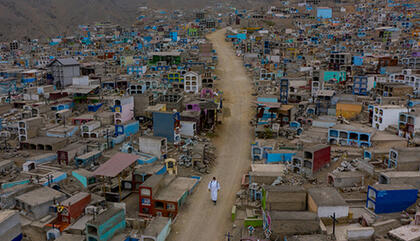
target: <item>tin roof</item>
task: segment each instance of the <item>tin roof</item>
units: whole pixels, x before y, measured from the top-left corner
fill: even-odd
[[[112,156],[109,160],[102,164],[99,168],[95,170],[93,174],[96,175],[101,176],[114,177],[118,175],[121,172],[139,159],[140,157],[136,155],[125,153],[119,152]]]
[[[75,59],[71,58],[67,58],[63,59],[57,59],[57,61],[61,63],[63,65],[68,65],[66,66],[73,65],[77,65],[79,64]]]
[[[57,62],[64,66],[70,66],[79,65],[78,61],[72,58],[64,58],[60,59],[56,59],[51,62],[48,66],[50,66],[55,62]]]

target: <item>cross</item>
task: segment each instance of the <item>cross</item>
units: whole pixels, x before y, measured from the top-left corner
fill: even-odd
[[[231,233],[229,232],[224,236],[227,237],[227,241],[228,241],[232,240],[229,238],[233,238],[233,235],[229,234]]]
[[[333,235],[335,235],[335,228],[337,220],[335,214],[335,213],[334,211],[333,215],[330,216],[331,219],[332,217],[333,223]]]

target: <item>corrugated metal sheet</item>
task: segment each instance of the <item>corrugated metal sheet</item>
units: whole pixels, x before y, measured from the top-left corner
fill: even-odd
[[[100,166],[97,170],[95,170],[93,174],[95,175],[111,177],[115,177],[116,176],[122,171],[141,158],[137,155],[119,152],[113,156],[106,162]]]

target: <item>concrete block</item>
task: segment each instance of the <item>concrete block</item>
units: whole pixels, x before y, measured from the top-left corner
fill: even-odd
[[[384,221],[375,223],[371,226],[374,228],[375,232],[374,231],[375,236],[382,236],[386,235],[389,231],[394,229],[400,227],[401,225],[399,221],[395,219],[391,219]]]
[[[351,228],[347,229],[347,239],[350,241],[356,241],[367,240],[371,240],[375,230],[371,227],[363,227],[359,228]]]
[[[288,212],[272,211],[274,212],[270,212],[272,223],[272,230],[274,236],[280,237],[280,241],[285,236],[297,234],[311,234],[320,232],[320,220],[316,213],[308,212],[306,211]]]
[[[365,161],[359,161],[357,165],[357,168],[362,171],[364,171],[372,175],[373,175],[374,171],[374,169],[373,165]]]
[[[420,226],[412,225],[405,225],[407,226],[402,226],[396,229],[391,230],[388,234],[392,239],[402,241],[420,241]]]

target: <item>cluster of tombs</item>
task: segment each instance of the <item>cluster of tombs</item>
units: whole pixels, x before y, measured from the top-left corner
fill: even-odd
[[[419,185],[420,163],[419,131],[420,101],[418,97],[420,82],[418,46],[418,29],[413,25],[415,4],[397,1],[390,3],[371,1],[285,1],[276,5],[250,10],[238,10],[228,28],[225,36],[251,76],[256,100],[253,106],[255,115],[251,123],[255,137],[250,149],[252,163],[248,172],[243,176],[236,202],[232,210],[232,219],[236,226],[245,228],[233,230],[234,234],[247,241],[260,240],[415,240],[420,238],[418,203],[417,197]]]

